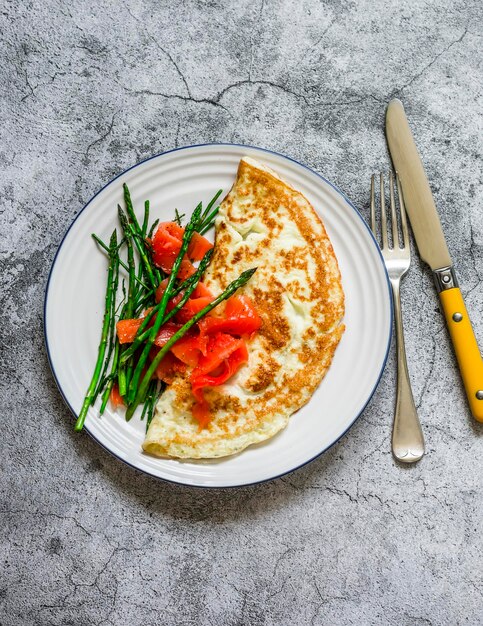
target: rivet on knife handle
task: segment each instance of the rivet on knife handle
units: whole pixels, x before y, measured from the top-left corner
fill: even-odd
[[[445,288],[439,292],[440,300],[455,352],[471,411],[476,420],[483,422],[483,362],[468,313],[466,309],[461,291],[457,286],[449,289]]]

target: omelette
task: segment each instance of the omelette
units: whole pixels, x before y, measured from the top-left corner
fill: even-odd
[[[234,185],[221,204],[217,220],[214,253],[203,281],[216,296],[245,269],[258,268],[251,280],[236,294],[250,296],[262,320],[261,328],[247,340],[249,361],[223,385],[205,389],[204,393],[213,417],[208,427],[201,429],[190,411],[195,401],[191,391],[190,372],[178,374],[159,400],[143,445],[144,451],[157,456],[195,459],[221,457],[237,453],[248,446],[271,438],[286,426],[291,415],[307,402],[327,372],[343,333],[344,297],[338,263],[322,221],[306,198],[269,168],[247,156],[240,161]]]

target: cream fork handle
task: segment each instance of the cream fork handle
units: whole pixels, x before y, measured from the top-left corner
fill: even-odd
[[[393,453],[397,460],[404,463],[412,463],[420,460],[424,453],[424,439],[412,393],[407,365],[401,309],[400,292],[400,278],[391,278],[395,318],[397,350],[397,385],[396,406],[394,418],[392,437],[392,447]]]

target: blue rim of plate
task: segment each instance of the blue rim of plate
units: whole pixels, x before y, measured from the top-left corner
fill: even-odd
[[[247,144],[243,144],[220,142],[213,142],[179,147],[156,154],[141,161],[121,172],[109,181],[91,197],[75,217],[65,233],[58,247],[50,268],[45,290],[44,303],[44,339],[50,368],[59,391],[64,401],[74,416],[77,418],[77,414],[67,399],[60,385],[52,362],[47,335],[46,322],[46,310],[49,287],[53,269],[59,253],[68,234],[81,214],[96,197],[109,185],[128,172],[144,163],[164,155],[188,149],[213,146],[233,146],[257,150],[274,155],[290,161],[309,171],[325,182],[341,196],[354,211],[367,230],[377,250],[386,277],[390,307],[390,321],[386,352],[377,380],[366,401],[351,423],[341,435],[333,442],[314,456],[296,467],[271,477],[257,481],[228,486],[192,485],[159,476],[136,466],[117,455],[94,436],[87,427],[83,427],[91,438],[110,454],[128,466],[137,471],[168,483],[189,488],[210,489],[232,489],[262,484],[279,478],[296,471],[314,461],[340,441],[352,427],[364,411],[372,398],[379,384],[386,366],[391,343],[393,319],[392,293],[389,278],[379,246],[370,228],[359,211],[343,191],[323,176],[295,159],[272,150]]]

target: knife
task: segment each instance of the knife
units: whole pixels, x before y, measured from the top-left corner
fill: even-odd
[[[405,205],[411,224],[420,256],[431,268],[443,311],[455,352],[471,411],[476,420],[483,422],[483,361],[457,280],[427,177],[416,147],[402,103],[397,98],[389,102],[386,113],[386,136],[392,160],[401,182]]]

